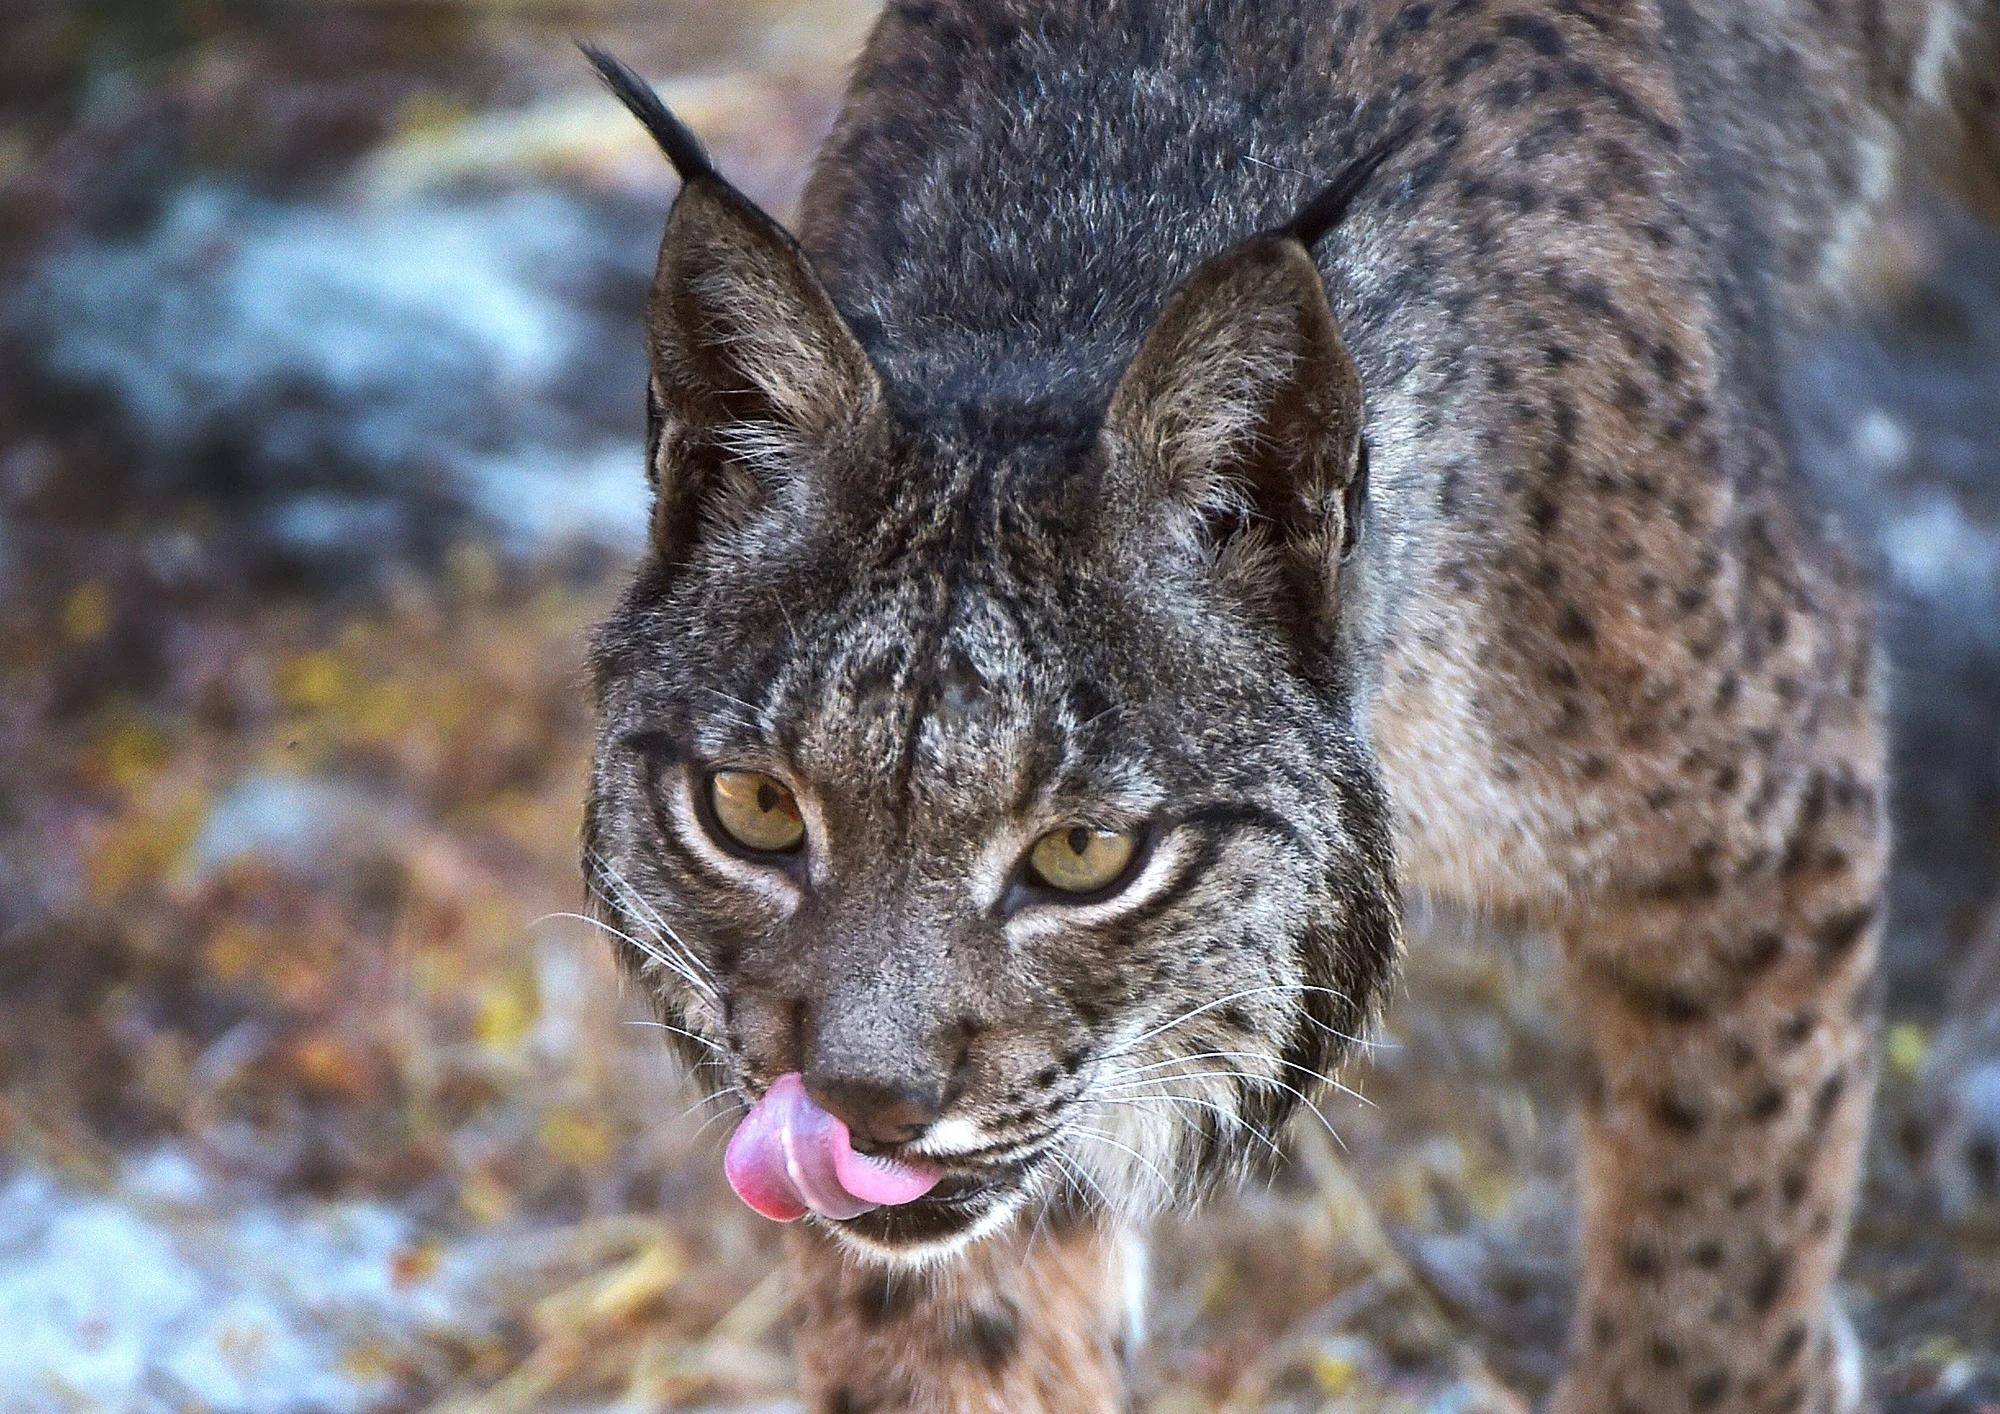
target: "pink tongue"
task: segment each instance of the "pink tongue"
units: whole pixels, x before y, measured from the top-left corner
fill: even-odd
[[[943,1175],[926,1165],[860,1154],[853,1148],[846,1124],[812,1102],[798,1072],[781,1076],[745,1118],[727,1146],[724,1171],[737,1195],[757,1213],[779,1222],[792,1222],[811,1210],[834,1220],[852,1218],[881,1206],[906,1204],[928,1192]]]

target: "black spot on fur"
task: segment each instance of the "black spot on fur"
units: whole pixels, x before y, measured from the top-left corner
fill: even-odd
[[[1379,47],[1384,53],[1391,52],[1410,36],[1420,32],[1428,27],[1432,17],[1432,6],[1424,0],[1405,6],[1384,29],[1378,42]]]
[[[1783,1256],[1772,1254],[1762,1261],[1745,1292],[1745,1298],[1751,1309],[1760,1314],[1767,1312],[1775,1307],[1782,1295],[1789,1278],[1789,1265]]]
[[[1825,961],[1833,962],[1848,954],[1860,942],[1876,915],[1877,909],[1873,904],[1838,914],[1824,922],[1817,930],[1816,939],[1821,956]]]
[[[1575,645],[1589,645],[1595,642],[1595,629],[1589,618],[1574,604],[1565,605],[1556,627],[1557,634],[1564,642]]]
[[[882,1271],[869,1273],[863,1280],[855,1296],[856,1311],[865,1326],[878,1327],[896,1320],[908,1311],[913,1303],[914,1287],[911,1283],[897,1280],[895,1273]]]
[[[1628,1273],[1636,1279],[1644,1281],[1656,1279],[1663,1270],[1662,1258],[1657,1250],[1643,1243],[1635,1243],[1627,1246],[1623,1254],[1623,1262]]]
[[[1712,1410],[1719,1406],[1730,1392],[1730,1378],[1723,1372],[1713,1371],[1698,1377],[1689,1387],[1689,1406],[1696,1411]]]
[[[1760,1124],[1772,1122],[1784,1112],[1786,1101],[1785,1093],[1780,1088],[1773,1086],[1760,1091],[1746,1107],[1745,1116],[1750,1122]]]
[[[1538,17],[1522,15],[1509,15],[1500,22],[1500,32],[1505,36],[1525,42],[1539,55],[1550,58],[1561,57],[1566,47],[1560,31],[1548,21]]]
[[[969,1313],[959,1330],[968,1354],[990,1372],[998,1373],[1012,1361],[1019,1347],[1020,1335],[1018,1320],[1012,1312],[998,1309],[984,1309]]]
[[[1735,955],[1736,970],[1748,978],[1766,970],[1784,949],[1784,939],[1773,932],[1754,932],[1744,942],[1744,950]]]
[[[1708,1008],[1700,999],[1683,989],[1671,985],[1651,983],[1620,968],[1610,971],[1611,981],[1622,1002],[1634,1011],[1659,1022],[1674,1025],[1688,1025],[1704,1020],[1708,1014]]]
[[[1698,1134],[1705,1126],[1706,1116],[1698,1106],[1679,1095],[1669,1094],[1661,1097],[1654,1107],[1655,1116],[1662,1126],[1679,1135],[1690,1136]]]

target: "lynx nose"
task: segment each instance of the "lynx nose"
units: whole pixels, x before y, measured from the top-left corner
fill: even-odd
[[[816,1068],[805,1074],[805,1087],[812,1100],[846,1124],[856,1144],[876,1149],[915,1141],[941,1116],[941,1102],[937,1091],[851,1074],[830,1073]]]

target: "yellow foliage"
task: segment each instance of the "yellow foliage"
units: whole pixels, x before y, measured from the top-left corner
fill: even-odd
[[[475,1038],[484,1046],[495,1051],[512,1051],[518,1047],[539,1014],[539,1000],[532,977],[523,971],[517,971],[511,976],[501,979],[482,993],[474,1029]]]
[[[1466,1184],[1465,1193],[1475,1210],[1482,1216],[1490,1219],[1499,1217],[1510,1207],[1515,1197],[1517,1186],[1508,1172],[1497,1168],[1483,1167]]]
[[[349,1373],[360,1379],[371,1381],[389,1378],[401,1372],[401,1367],[393,1350],[377,1341],[363,1340],[348,1348],[342,1355],[341,1365]]]
[[[1936,1366],[1948,1366],[1964,1358],[1967,1352],[1966,1346],[1954,1336],[1947,1334],[1939,1334],[1924,1340],[1917,1350],[1918,1358],[1924,1363]]]
[[[122,791],[133,791],[155,776],[170,758],[169,746],[162,733],[148,723],[135,718],[124,718],[108,728],[96,741],[93,755],[96,772],[105,784]]]
[[[133,888],[178,873],[197,834],[206,809],[200,793],[188,790],[146,812],[114,822],[93,844],[86,871],[94,899],[109,906]]]
[[[1202,1309],[1210,1312],[1226,1310],[1234,1304],[1239,1294],[1241,1284],[1233,1267],[1229,1263],[1220,1262],[1210,1265],[1205,1271],[1201,1282],[1200,1303]]]
[[[191,1044],[183,1035],[164,1033],[148,1039],[143,1048],[144,1064],[137,1069],[135,1081],[138,1088],[152,1104],[165,1111],[177,1111],[185,1104],[193,1063]]]
[[[71,593],[61,609],[61,628],[65,637],[74,643],[87,643],[102,637],[110,624],[110,607],[108,593],[104,583],[93,581],[79,586]]]
[[[1430,1218],[1433,1205],[1429,1177],[1418,1165],[1406,1163],[1400,1165],[1379,1183],[1375,1197],[1377,1208],[1385,1219],[1403,1226],[1423,1226]]]
[[[492,1224],[507,1218],[513,1210],[515,1200],[512,1189],[483,1166],[471,1170],[465,1176],[458,1195],[460,1205],[470,1219],[478,1224]]]
[[[271,940],[264,931],[239,919],[229,918],[218,924],[202,944],[202,957],[205,968],[214,979],[226,985],[245,981],[268,955]]]
[[[476,542],[464,542],[452,547],[447,560],[448,580],[453,590],[466,597],[484,599],[491,597],[498,582],[498,562],[492,548]]]
[[[396,130],[403,136],[448,134],[465,123],[470,115],[465,103],[426,88],[414,95],[403,104],[397,115]]]
[[[328,650],[316,650],[301,654],[281,666],[277,674],[277,691],[286,705],[296,711],[313,712],[331,709],[350,696],[354,688],[351,674],[336,654]]]
[[[1322,1343],[1313,1353],[1310,1364],[1315,1382],[1322,1393],[1335,1398],[1346,1396],[1354,1391],[1362,1373],[1357,1341],[1333,1340]]]
[[[1922,1027],[1914,1023],[1904,1022],[1891,1027],[1886,1035],[1884,1053],[1889,1074],[1901,1080],[1914,1079],[1922,1068],[1930,1049],[1929,1036]]]
[[[538,1130],[544,1148],[553,1158],[580,1168],[594,1168],[607,1161],[613,1149],[614,1135],[601,1120],[572,1110],[557,1109],[545,1116]]]
[[[588,1308],[591,1316],[599,1320],[624,1321],[656,1303],[682,1278],[686,1267],[679,1248],[670,1241],[663,1241],[642,1251],[622,1267],[609,1274],[604,1281],[591,1295]]]
[[[423,947],[406,963],[407,975],[412,978],[420,995],[426,999],[439,999],[462,995],[469,977],[471,959],[459,947],[447,946]]]

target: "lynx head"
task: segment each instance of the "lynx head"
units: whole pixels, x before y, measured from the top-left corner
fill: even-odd
[[[1357,729],[1343,666],[1343,584],[1367,552],[1360,392],[1307,245],[1368,173],[1363,161],[1293,228],[1222,253],[1181,284],[1122,367],[1053,383],[995,366],[969,387],[908,386],[886,376],[789,234],[717,175],[700,146],[627,70],[593,55],[687,179],[669,219],[649,304],[651,541],[645,564],[596,644],[601,730],[586,831],[589,888],[703,1082],[754,1104],[793,1072],[862,1153],[889,1155],[945,1176],[922,1198],[828,1224],[863,1250],[906,1257],[949,1249],[1035,1199],[1158,1205],[1260,1145],[1361,1032],[1396,949],[1397,924],[1386,808]]]

